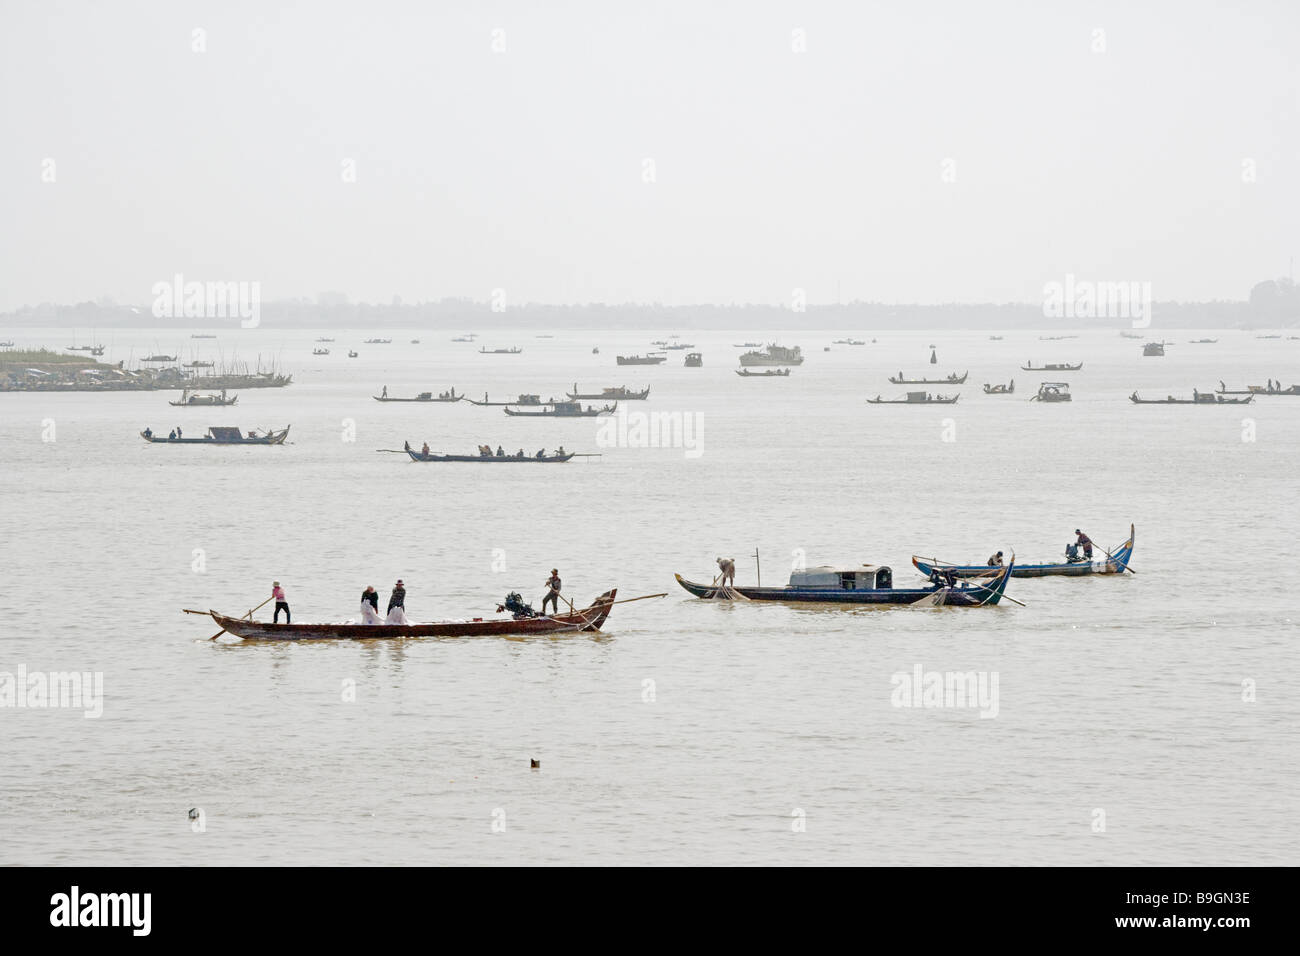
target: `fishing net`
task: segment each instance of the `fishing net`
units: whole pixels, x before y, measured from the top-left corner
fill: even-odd
[[[947,600],[948,592],[948,588],[941,588],[911,603],[909,606],[921,608],[930,607],[937,607],[945,605]]]
[[[726,585],[722,585],[715,590],[711,598],[713,600],[730,600],[749,601],[750,599],[734,588]]]

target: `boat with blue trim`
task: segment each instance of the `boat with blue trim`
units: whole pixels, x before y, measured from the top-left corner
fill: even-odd
[[[1131,524],[1129,538],[1119,547],[1109,551],[1101,559],[1068,561],[1063,563],[1023,564],[1015,565],[1012,577],[1081,576],[1097,574],[1122,574],[1127,570],[1134,546],[1135,530]],[[958,578],[973,578],[983,576],[999,570],[996,566],[980,565],[955,565],[932,558],[928,559],[913,556],[912,563],[922,573],[928,575],[949,572]]]

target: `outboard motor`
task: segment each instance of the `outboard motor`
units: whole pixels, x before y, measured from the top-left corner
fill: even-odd
[[[516,620],[536,617],[537,615],[530,605],[524,603],[521,595],[517,592],[511,592],[506,597],[504,603],[498,610],[510,611]]]

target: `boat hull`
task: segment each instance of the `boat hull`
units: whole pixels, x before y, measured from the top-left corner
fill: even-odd
[[[439,455],[431,453],[427,456],[408,448],[407,452],[413,461],[422,462],[464,462],[487,463],[563,463],[568,461],[577,453],[572,453],[561,456],[549,456],[541,458],[534,457],[504,456],[479,456]]]
[[[1015,565],[1013,560],[996,579],[986,584],[957,588],[895,588],[848,590],[833,588],[806,588],[786,587],[774,588],[731,586],[724,588],[689,581],[678,574],[674,575],[679,585],[696,597],[708,600],[728,598],[726,591],[734,591],[749,600],[789,603],[838,604],[892,606],[907,606],[934,597],[938,591],[945,591],[943,606],[962,607],[994,606],[999,603]]]
[[[245,640],[281,641],[439,637],[509,636],[563,632],[598,631],[607,620],[618,589],[612,589],[599,596],[588,608],[560,615],[520,619],[507,618],[487,620],[453,621],[402,625],[341,623],[333,624],[275,624],[228,617],[210,609],[213,620],[226,631]]]
[[[1011,577],[1022,578],[1049,576],[1086,576],[1098,574],[1123,574],[1127,568],[1134,547],[1135,529],[1131,526],[1129,539],[1107,557],[1098,560],[1061,563],[1035,564],[1015,564]],[[984,576],[996,569],[986,565],[950,565],[935,559],[924,559],[914,555],[912,562],[919,572],[928,576],[936,570],[952,572],[957,578],[968,579]]]

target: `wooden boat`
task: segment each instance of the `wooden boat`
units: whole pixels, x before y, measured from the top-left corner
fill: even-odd
[[[992,335],[988,337],[990,341],[1001,341],[1005,337],[998,335]]]
[[[788,377],[792,371],[789,368],[779,369],[771,369],[760,372],[752,372],[746,368],[734,370],[737,375],[743,377]]]
[[[476,455],[451,455],[432,453],[427,454],[412,449],[408,441],[404,449],[414,462],[466,462],[489,463],[564,463],[572,459],[576,453],[558,454],[540,457],[533,456],[507,455],[501,456],[480,454]]]
[[[218,337],[214,334],[192,334],[191,337],[193,339],[215,339]]]
[[[364,340],[363,344],[391,344],[393,340],[389,339],[383,339],[376,338],[372,339]]]
[[[865,400],[870,404],[903,404],[908,405],[953,404],[957,403],[960,394],[951,396],[935,395],[921,391],[909,391],[904,399],[884,400],[878,395],[873,399]]]
[[[620,355],[615,357],[617,365],[622,366],[657,365],[667,361],[667,355],[625,356]]]
[[[733,347],[738,348],[761,348],[763,343],[757,342],[744,342],[746,343],[733,344]]]
[[[644,400],[648,398],[650,386],[638,392],[621,386],[604,388],[600,393],[579,393],[576,382],[573,391],[566,393],[570,400]]]
[[[1079,338],[1077,335],[1059,335],[1057,336],[1040,336],[1038,340],[1045,341],[1055,341]]]
[[[617,588],[602,593],[588,608],[548,616],[459,620],[401,625],[345,623],[276,624],[226,616],[212,610],[208,611],[214,621],[227,632],[246,640],[300,640],[444,637],[464,637],[598,631],[605,622],[615,601]]]
[[[477,337],[476,333],[453,338],[451,341],[457,343],[472,343]]]
[[[1142,338],[1141,334],[1124,331],[1120,331],[1119,334],[1122,337],[1128,339],[1138,339]]]
[[[1032,361],[1026,365],[1022,366],[1022,370],[1031,371],[1076,371],[1082,368],[1082,362],[1072,365],[1068,363],[1051,363],[1037,367],[1033,366]]]
[[[698,352],[690,352],[685,358],[684,363],[684,367],[703,367],[702,354]]]
[[[324,337],[320,337],[315,341],[322,343],[332,343],[336,340],[334,338]]]
[[[1190,340],[1189,344],[1213,344],[1217,343],[1218,339],[1203,338],[1203,339],[1194,340]]]
[[[916,379],[909,379],[904,377],[901,372],[896,376],[890,376],[888,380],[892,384],[941,384],[945,385],[958,384],[964,384],[968,377],[968,371],[959,376],[953,373],[946,377],[941,379],[928,379],[924,378]]]
[[[1037,394],[1031,397],[1030,401],[1039,401],[1048,403],[1072,401],[1068,383],[1049,383],[1045,382],[1040,384],[1040,388]]]
[[[753,351],[745,353],[740,356],[739,361],[742,366],[801,366],[804,360],[800,347],[785,347],[770,343],[763,352]]]
[[[326,348],[313,349],[312,354],[316,356],[322,356],[330,354],[330,350]]]
[[[95,356],[103,356],[106,347],[100,345],[92,346],[80,346],[66,347],[67,351],[87,352]]]
[[[169,402],[170,406],[183,407],[198,407],[231,406],[236,405],[238,394],[227,398],[226,391],[222,390],[220,394],[210,394],[206,395],[192,394],[186,388],[182,394],[181,400]]]
[[[197,360],[189,363],[184,363],[183,367],[188,368],[210,368],[214,367],[214,363],[210,361]]]
[[[1135,404],[1200,404],[1204,405],[1217,404],[1248,404],[1253,401],[1254,395],[1249,395],[1244,398],[1225,398],[1222,394],[1204,393],[1194,390],[1192,399],[1179,399],[1169,395],[1166,399],[1141,399],[1136,391],[1129,396],[1131,402]]]
[[[1300,385],[1293,385],[1285,389],[1280,387],[1280,382],[1276,385],[1267,386],[1249,385],[1244,389],[1227,390],[1225,384],[1221,380],[1219,388],[1215,390],[1217,394],[1232,395],[1300,396]]]
[[[1014,394],[1014,378],[1007,385],[997,384],[998,385],[984,384],[983,389],[986,394]]]
[[[792,571],[787,587],[763,587],[703,585],[686,580],[679,574],[674,575],[680,586],[697,597],[712,600],[734,600],[736,596],[753,601],[885,605],[913,605],[919,603],[959,607],[995,606],[999,602],[1015,567],[1014,554],[1012,560],[997,576],[983,583],[958,586],[931,586],[916,588],[895,588],[891,568],[866,565],[854,568],[818,567]]]
[[[161,354],[154,354],[156,355],[147,356],[141,359],[142,362],[175,362],[178,357]]]
[[[466,396],[454,394],[454,387],[450,393],[443,393],[436,397],[430,392],[423,392],[412,398],[395,398],[382,396],[372,396],[376,401],[385,402],[430,403],[454,403],[463,400]]]
[[[480,347],[480,354],[521,354],[522,350],[520,347],[515,347],[503,349],[497,349],[489,350],[484,347]]]
[[[617,402],[599,409],[589,406],[584,410],[579,402],[557,402],[550,406],[533,411],[517,410],[507,406],[504,410],[508,416],[539,417],[596,417],[600,415],[615,413],[617,406]]]
[[[840,345],[859,346],[866,345],[865,341],[848,338],[849,339],[834,340],[832,344]]]
[[[1100,559],[1058,563],[1030,564],[1015,564],[1010,576],[1019,578],[1049,576],[1076,576],[1123,573],[1127,567],[1134,547],[1135,531],[1131,525],[1129,539],[1120,546],[1107,553]],[[977,578],[999,572],[1000,568],[983,565],[954,565],[934,559],[924,559],[913,555],[912,564],[923,574],[930,576],[937,570],[941,572],[951,572],[957,578]]]
[[[172,438],[141,432],[141,437],[152,443],[176,444],[231,445],[276,445],[283,444],[289,432],[289,425],[280,431],[270,430],[267,434],[259,436],[252,430],[245,437],[237,427],[209,427],[207,435],[200,438]]]
[[[1144,345],[1143,350],[1143,355],[1148,357],[1153,356],[1157,357],[1165,355],[1165,342],[1149,342]]]
[[[353,350],[349,350],[348,355],[349,358],[354,358],[358,357],[359,353]]]
[[[694,344],[678,343],[671,344],[663,346],[666,351],[681,350],[690,350],[695,348]]]
[[[531,394],[520,394],[516,401],[496,402],[495,403],[488,401],[485,392],[485,401],[479,401],[466,398],[471,404],[483,407],[529,406],[541,406],[555,404],[552,402],[542,402],[539,395]]]

